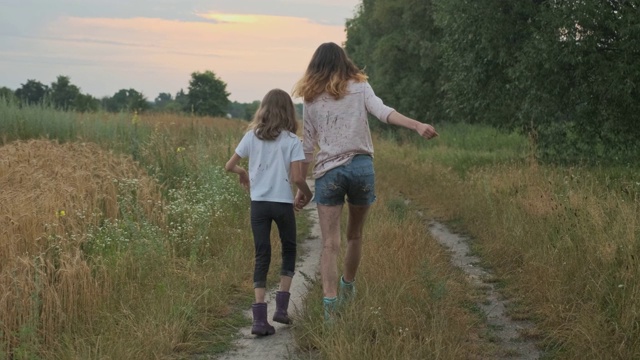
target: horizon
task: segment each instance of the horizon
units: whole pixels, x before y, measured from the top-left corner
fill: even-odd
[[[257,0],[246,1],[242,4],[230,0],[219,1],[214,7],[201,0],[138,1],[134,4],[122,1],[91,0],[80,4],[75,0],[62,0],[53,5],[44,0],[27,0],[14,4],[0,3],[0,65],[4,70],[0,76],[0,86],[16,90],[29,80],[36,80],[48,86],[60,75],[65,76],[84,93],[100,98],[112,96],[121,89],[136,89],[152,102],[160,93],[169,93],[173,96],[182,89],[186,92],[192,73],[209,70],[226,83],[230,102],[249,103],[261,99],[269,89],[280,88],[290,93],[294,84],[302,75],[315,49],[323,42],[334,42],[342,45],[346,39],[345,21],[354,16],[359,1],[281,0],[267,3]]]

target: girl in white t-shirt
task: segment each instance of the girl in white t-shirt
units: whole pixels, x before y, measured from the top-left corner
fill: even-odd
[[[291,181],[295,184],[303,199],[297,204],[296,209],[304,207],[313,197],[301,168],[301,162],[305,157],[300,139],[296,135],[298,126],[295,116],[295,109],[290,96],[284,90],[274,89],[266,94],[249,126],[249,130],[241,140],[234,153],[225,166],[225,170],[238,174],[241,185],[250,191],[251,203],[251,225],[254,239],[255,251],[254,286],[255,302],[252,306],[253,317],[252,334],[260,336],[275,334],[275,329],[267,321],[267,305],[265,301],[266,282],[271,256],[271,248],[270,237],[272,222],[276,222],[282,245],[282,266],[279,290],[276,294],[276,310],[272,320],[289,325],[290,321],[287,311],[290,295],[289,291],[295,267],[296,251],[296,228]],[[249,157],[249,172],[238,165],[240,159]]]

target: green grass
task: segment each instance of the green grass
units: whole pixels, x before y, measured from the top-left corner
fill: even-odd
[[[473,126],[457,125],[452,128],[439,127],[440,137],[428,142],[417,138],[406,141],[402,147],[380,140],[376,145],[376,176],[391,188],[384,191],[399,192],[426,208],[431,215],[446,220],[456,220],[457,226],[474,239],[474,250],[498,277],[501,290],[518,303],[520,313],[535,321],[542,339],[541,346],[548,351],[548,358],[634,358],[640,351],[640,319],[634,310],[640,306],[638,293],[640,273],[636,256],[640,242],[640,168],[636,166],[560,166],[541,163],[529,156],[525,139]]]
[[[634,309],[640,308],[638,253],[640,244],[640,169],[634,166],[562,167],[536,163],[526,138],[485,127],[460,124],[440,124],[438,138],[427,142],[411,133],[395,133],[390,140],[376,139],[376,171],[379,198],[365,229],[365,252],[358,280],[358,300],[348,307],[334,327],[327,330],[322,321],[320,282],[315,281],[305,301],[305,314],[294,327],[299,348],[332,359],[407,358],[463,358],[472,353],[490,358],[496,349],[483,342],[483,318],[474,302],[477,295],[467,287],[464,276],[450,266],[448,254],[426,235],[424,220],[415,215],[417,209],[439,219],[455,221],[455,227],[474,238],[473,249],[492,270],[503,293],[517,300],[519,314],[536,322],[546,358],[632,358],[640,352],[640,321]],[[66,142],[95,142],[115,153],[131,155],[163,189],[163,199],[152,217],[140,207],[135,186],[123,180],[118,187],[118,219],[102,219],[89,229],[83,249],[97,282],[109,282],[94,311],[55,336],[58,345],[46,348],[37,317],[26,319],[17,331],[17,344],[12,344],[13,358],[137,358],[178,357],[200,352],[221,352],[228,349],[238,326],[248,325],[241,311],[253,301],[251,282],[253,249],[248,217],[248,195],[240,190],[236,178],[221,170],[242,131],[204,126],[187,117],[174,119],[182,124],[166,129],[135,121],[129,114],[72,114],[39,107],[20,107],[0,100],[0,146],[18,140],[45,138]],[[299,239],[308,232],[308,221],[299,216]],[[271,271],[269,282],[276,284],[278,271]],[[280,261],[275,254],[271,269],[277,269]],[[9,358],[7,347],[0,357]]]
[[[82,250],[98,282],[108,281],[92,313],[87,313],[61,333],[45,335],[57,339],[54,347],[46,346],[38,329],[40,318],[25,319],[16,344],[8,345],[0,340],[0,357],[28,358],[155,358],[206,351],[218,352],[228,348],[238,327],[246,325],[248,321],[241,313],[252,301],[251,277],[253,257],[253,247],[248,218],[248,196],[237,183],[237,179],[223,172],[223,159],[227,157],[231,140],[235,141],[240,131],[220,131],[213,127],[196,125],[187,118],[175,118],[180,125],[171,132],[138,122],[129,114],[77,114],[58,111],[39,106],[21,107],[0,100],[0,146],[14,141],[45,138],[60,142],[94,142],[111,151],[130,156],[149,172],[161,186],[165,195],[150,217],[137,201],[139,188],[135,179],[118,179],[118,216],[100,219],[86,232]]]

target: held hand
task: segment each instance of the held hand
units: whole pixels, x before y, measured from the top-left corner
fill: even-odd
[[[249,177],[246,171],[242,171],[242,172],[238,174],[240,183],[243,187],[244,189],[248,191],[250,187],[250,182]]]
[[[305,195],[302,191],[298,190],[295,197],[294,202],[294,210],[299,211],[303,209],[310,201],[313,195],[309,194]]]
[[[417,131],[419,135],[428,140],[438,136],[439,135],[436,131],[434,127],[428,124],[422,123],[421,123],[416,127],[416,131]]]

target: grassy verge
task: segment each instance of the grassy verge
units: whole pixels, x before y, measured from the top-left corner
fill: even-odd
[[[295,325],[295,332],[298,344],[303,351],[318,353],[323,359],[474,359],[485,350],[477,340],[479,317],[470,309],[471,293],[462,274],[451,270],[448,254],[427,235],[425,222],[399,198],[383,189],[378,194],[378,201],[372,210],[364,236],[365,242],[363,258],[357,281],[357,298],[342,310],[339,317],[330,327],[325,324],[323,318],[321,285],[318,280],[305,299],[306,313]]]
[[[227,348],[237,327],[248,323],[238,310],[252,301],[251,275],[253,251],[248,216],[249,198],[221,168],[241,136],[245,123],[230,120],[150,115],[72,114],[36,107],[22,109],[0,101],[0,210],[0,347],[0,359],[69,358],[138,358],[179,357],[198,352],[220,352]],[[394,140],[375,138],[378,201],[373,208],[365,232],[364,258],[358,280],[358,297],[330,329],[322,323],[320,284],[314,284],[306,300],[307,313],[295,326],[298,345],[330,359],[412,358],[467,359],[492,357],[492,349],[482,334],[483,324],[463,275],[450,266],[448,256],[427,234],[424,221],[415,214],[418,209],[472,235],[477,250],[513,300],[512,315],[536,321],[539,331],[535,333],[550,358],[636,358],[640,352],[640,262],[640,171],[636,168],[545,167],[530,157],[526,139],[477,126],[440,125],[438,140],[414,142],[413,135],[394,135]],[[272,268],[279,267],[277,240]],[[300,217],[300,235],[306,231],[305,219]],[[275,285],[278,271],[272,271],[269,280]],[[403,199],[412,199],[410,208]]]
[[[0,220],[0,285],[3,296],[0,305],[0,358],[24,359],[41,358],[158,358],[198,352],[219,352],[227,348],[238,327],[247,323],[237,308],[250,304],[252,296],[251,280],[253,249],[248,218],[248,196],[221,168],[242,133],[245,123],[223,119],[197,119],[158,115],[152,116],[92,114],[80,115],[36,107],[18,109],[13,104],[0,103],[1,150],[5,152],[0,165],[3,216]]]
[[[468,233],[475,239],[476,249],[498,276],[515,303],[511,311],[514,316],[534,320],[539,328],[539,340],[550,358],[636,358],[640,352],[640,295],[640,267],[637,259],[640,243],[640,171],[636,168],[594,168],[545,166],[530,160],[523,151],[527,147],[508,145],[495,149],[495,142],[487,143],[487,149],[503,156],[487,162],[487,152],[481,148],[469,151],[452,139],[458,136],[456,130],[440,129],[441,137],[429,144],[413,145],[407,142],[399,149],[395,143],[379,141],[376,148],[377,173],[381,183],[423,205],[432,216],[455,222],[459,229]],[[451,161],[452,156],[461,153],[460,161]]]

